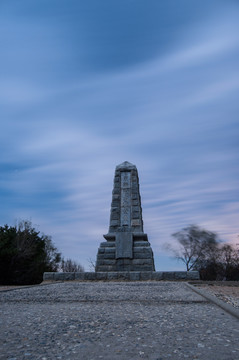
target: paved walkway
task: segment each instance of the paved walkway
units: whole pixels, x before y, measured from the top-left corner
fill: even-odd
[[[9,360],[29,359],[34,360],[66,359],[89,360],[102,359],[137,360],[144,359],[157,360],[171,359],[234,360],[239,359],[239,321],[235,318],[207,300],[194,292],[183,282],[113,282],[109,283],[99,282],[78,283],[66,282],[19,289],[0,293],[0,359]]]

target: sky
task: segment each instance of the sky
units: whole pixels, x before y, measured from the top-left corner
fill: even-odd
[[[71,258],[90,270],[90,260],[95,260],[98,248],[108,230],[115,167],[124,161],[129,161],[138,167],[144,226],[154,253],[156,270],[184,270],[184,265],[174,259],[164,244],[176,245],[172,234],[191,224],[195,224],[216,233],[221,240],[235,244],[239,243],[239,71],[239,2],[235,0],[212,0],[208,1],[188,0],[100,0],[43,0],[35,2],[28,0],[0,0],[0,225],[15,225],[18,221],[28,219],[39,231],[51,236],[55,245],[65,258]]]

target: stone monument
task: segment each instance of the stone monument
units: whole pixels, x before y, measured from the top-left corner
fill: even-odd
[[[139,189],[138,171],[135,165],[126,161],[116,167],[112,197],[109,231],[104,237],[107,241],[101,243],[98,251],[95,272],[141,271],[155,271],[153,253],[147,235],[143,230],[143,226],[141,200]]]
[[[95,272],[73,272],[69,273],[53,272],[45,272],[43,276],[43,281],[81,281],[114,280],[139,281],[152,280],[156,281],[165,280],[199,280],[199,271],[155,271],[153,252],[149,243],[148,238],[143,229],[141,201],[139,186],[138,174],[136,166],[126,161],[116,167],[112,197],[109,231],[104,237],[106,241],[102,242],[98,250]]]

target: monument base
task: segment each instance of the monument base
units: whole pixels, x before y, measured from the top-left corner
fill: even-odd
[[[153,253],[149,242],[148,243],[147,234],[127,233],[120,233],[116,235],[116,241],[110,241],[102,242],[98,250],[96,265],[96,272],[154,272],[155,268],[154,263]],[[131,241],[126,236],[126,242],[122,241],[122,235],[131,236]],[[120,235],[120,240],[117,244],[117,235]],[[103,235],[107,240],[110,235]]]
[[[163,272],[153,271],[114,271],[103,272],[75,272],[70,273],[50,272],[45,272],[43,276],[43,281],[103,281],[118,281],[122,280],[129,281],[146,281],[150,280],[155,281],[175,281],[182,280],[186,281],[191,280],[200,280],[199,271],[167,271]]]

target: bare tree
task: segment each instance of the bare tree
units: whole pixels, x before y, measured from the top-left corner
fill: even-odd
[[[191,225],[172,235],[177,239],[177,244],[174,246],[166,246],[173,253],[175,257],[183,262],[186,266],[186,271],[197,270],[200,272],[200,278],[203,280],[239,280],[239,252],[235,245],[231,245],[227,243],[223,243],[217,239],[217,235],[214,233],[201,228],[196,225]]]
[[[224,244],[220,249],[220,256],[219,261],[221,272],[222,275],[224,279],[229,280],[238,280],[239,276],[239,255],[238,251],[235,247],[234,245],[228,244]]]
[[[91,258],[88,259],[89,266],[92,271],[95,271],[96,267],[96,261],[95,261]]]
[[[61,261],[60,270],[62,270],[64,272],[84,272],[84,267],[75,261],[74,261],[70,259],[64,260],[64,257]]]
[[[210,256],[210,259],[218,257],[217,252],[218,245],[219,243],[216,238],[216,234],[203,229],[195,225],[191,225],[185,228],[180,231],[173,234],[172,236],[176,238],[178,242],[178,249],[170,248],[170,249],[174,254],[175,257],[183,262],[186,266],[186,270],[188,271],[199,268],[203,262],[207,261]]]

